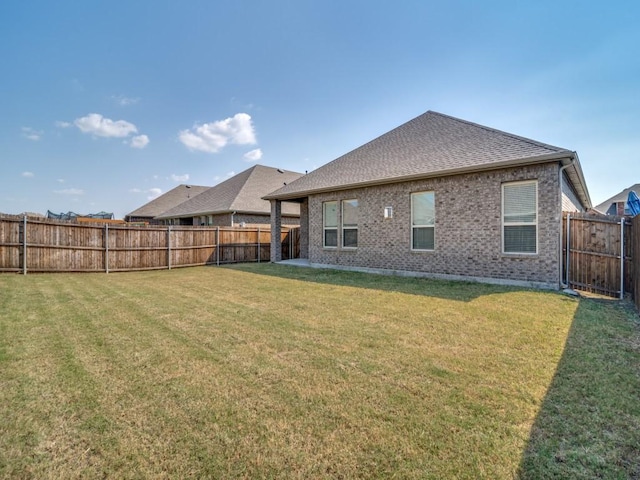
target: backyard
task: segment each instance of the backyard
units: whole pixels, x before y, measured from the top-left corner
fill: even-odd
[[[160,271],[108,274],[0,275],[0,478],[528,478],[640,478],[640,318],[627,304],[608,300],[576,298],[556,293],[477,284],[382,276],[264,264],[249,264],[226,267],[201,267]]]

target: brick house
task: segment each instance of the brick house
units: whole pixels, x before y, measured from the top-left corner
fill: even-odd
[[[640,184],[634,184],[598,205],[593,208],[597,213],[608,215],[618,216],[631,215],[631,213],[628,207],[627,202],[628,196],[631,191],[633,191],[638,195],[640,195]]]
[[[182,184],[154,199],[124,216],[126,222],[142,222],[152,224],[159,224],[160,222],[154,219],[156,216],[196,196],[210,188],[211,187],[203,186]]]
[[[299,178],[301,173],[289,171],[261,165],[254,166],[212,187],[206,189],[197,195],[157,215],[154,220],[163,224],[180,225],[246,226],[268,226],[270,222],[270,205],[268,201],[261,199],[264,195]],[[285,203],[282,212],[283,224],[299,226],[299,205],[295,203]]]
[[[442,278],[475,280],[555,289],[561,286],[562,211],[583,211],[592,206],[577,153],[430,111],[263,197],[271,201],[271,229],[280,228],[282,201],[300,203],[301,254],[311,265]],[[272,261],[280,261],[279,245],[276,241],[271,247]]]

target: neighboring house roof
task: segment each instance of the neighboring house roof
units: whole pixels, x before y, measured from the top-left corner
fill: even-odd
[[[211,187],[205,186],[201,186],[181,184],[169,191],[126,215],[128,217],[147,217],[152,218],[176,206],[205,191]]]
[[[233,212],[264,214],[269,215],[271,210],[270,203],[262,198],[266,194],[301,177],[301,173],[293,172],[260,165],[256,165],[215,186],[208,189],[199,195],[155,217],[161,219]],[[282,214],[299,216],[299,205],[284,204],[282,208]]]
[[[633,191],[640,196],[640,184],[636,184],[627,188],[610,198],[606,200],[593,208],[599,212],[606,214],[609,210],[612,204],[620,202],[625,202],[625,212],[627,212],[626,204],[629,192]],[[614,210],[614,215],[617,214]]]
[[[428,111],[391,131],[315,170],[296,181],[268,194],[264,199],[295,199],[314,193],[417,179],[544,162],[558,159],[569,165],[567,173],[585,207],[590,207],[591,203],[582,172],[576,153],[566,149],[549,145],[432,111]]]

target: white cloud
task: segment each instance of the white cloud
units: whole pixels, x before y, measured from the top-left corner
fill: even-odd
[[[40,140],[43,133],[43,131],[37,131],[33,129],[30,127],[22,127],[23,137],[33,141],[38,141]]]
[[[132,123],[122,120],[114,121],[96,113],[91,113],[86,116],[76,119],[73,123],[84,133],[91,134],[96,136],[109,138],[113,137],[122,138],[134,133],[137,133],[137,127]]]
[[[34,173],[29,171],[24,171],[26,172],[22,172],[21,176],[22,174],[23,177],[30,178],[34,177],[35,175]]]
[[[58,181],[56,182],[60,183],[64,183],[65,181],[64,179],[60,178],[56,180]]]
[[[112,95],[112,97],[111,97],[118,105],[123,106],[127,106],[136,104],[139,102],[140,98],[127,97],[123,95]]]
[[[176,182],[185,182],[189,180],[189,174],[185,174],[181,175],[172,174],[171,177],[172,180]]]
[[[256,144],[255,134],[250,115],[243,113],[238,113],[232,117],[222,120],[200,125],[196,124],[191,130],[182,130],[179,134],[179,140],[190,150],[197,150],[211,153],[215,153],[219,151],[229,143],[241,145]]]
[[[159,188],[152,188],[146,191],[150,194],[147,197],[148,200],[152,200],[156,198],[162,194],[162,190]]]
[[[224,177],[226,179],[230,178],[236,175],[237,174],[233,171],[230,171],[225,174]],[[218,181],[222,179],[223,178],[219,176],[215,176],[214,179],[214,181]]]
[[[133,149],[134,148],[142,149],[146,147],[150,141],[148,136],[146,135],[138,135],[140,136],[135,136],[131,138],[130,145]]]
[[[54,190],[54,193],[64,195],[83,195],[84,191],[81,189],[74,188],[70,188],[68,189],[58,190]]]
[[[53,123],[55,124],[54,125],[59,128],[67,128],[71,126],[71,124],[70,122],[62,121],[57,121]]]
[[[261,149],[259,148],[250,151],[244,154],[244,158],[248,161],[257,161],[261,159],[263,154]]]
[[[148,189],[134,188],[129,189],[130,194],[131,193],[138,194],[147,194],[147,198],[148,200],[152,200],[156,198],[162,194],[163,193],[161,189],[156,187]]]

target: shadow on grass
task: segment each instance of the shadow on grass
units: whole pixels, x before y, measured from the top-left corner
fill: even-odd
[[[395,292],[468,302],[485,295],[496,294],[524,290],[518,287],[471,282],[438,280],[423,278],[376,274],[331,269],[278,265],[269,263],[251,264],[244,263],[218,267],[231,269],[249,273],[324,284],[346,286]]]
[[[562,478],[591,478],[640,479],[640,353],[640,327],[637,317],[629,306],[617,301],[607,301],[582,298],[579,304],[555,375],[531,431],[529,440],[520,465],[519,479]]]

